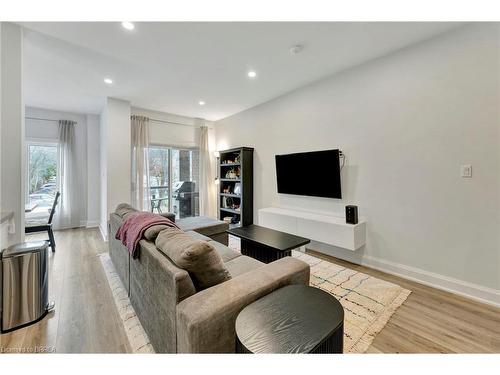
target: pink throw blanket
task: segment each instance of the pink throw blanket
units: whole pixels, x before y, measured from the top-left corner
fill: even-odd
[[[136,252],[137,246],[145,231],[152,226],[160,224],[175,228],[179,227],[170,220],[160,215],[147,212],[142,212],[138,211],[129,215],[124,221],[118,230],[115,237],[116,239],[121,241],[128,249],[133,258],[136,258]]]

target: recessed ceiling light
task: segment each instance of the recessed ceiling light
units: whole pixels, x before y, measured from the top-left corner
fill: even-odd
[[[290,48],[290,53],[293,55],[299,54],[303,50],[303,46],[299,44],[295,45]]]
[[[109,85],[113,83],[113,80],[109,78],[104,78],[104,83],[105,83]]]
[[[206,104],[205,101],[199,101],[199,105],[202,106]]]
[[[258,74],[254,71],[249,71],[247,74],[249,78],[255,78],[257,75]]]
[[[128,30],[132,30],[136,27],[135,26],[132,22],[122,22],[121,24],[123,28],[124,28]]]

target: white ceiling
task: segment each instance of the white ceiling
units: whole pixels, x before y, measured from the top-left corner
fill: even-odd
[[[25,28],[24,64],[26,105],[74,112],[100,113],[104,97],[110,96],[130,101],[133,106],[211,120],[217,120],[227,117],[347,68],[381,56],[414,43],[427,39],[461,25],[457,23],[329,23],[136,23],[135,31],[127,31],[115,22],[84,22],[21,23]],[[290,46],[300,43],[305,47],[297,56],[289,53]],[[245,75],[250,68],[259,73],[256,79],[251,80]],[[111,77],[115,83],[109,87],[103,83],[103,77]],[[198,100],[204,100],[207,104],[202,107],[198,105]]]

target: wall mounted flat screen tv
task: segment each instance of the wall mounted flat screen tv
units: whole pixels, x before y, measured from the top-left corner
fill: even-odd
[[[278,193],[309,196],[333,198],[341,199],[341,185],[340,172],[339,149],[329,150],[278,155],[275,156],[276,166]]]

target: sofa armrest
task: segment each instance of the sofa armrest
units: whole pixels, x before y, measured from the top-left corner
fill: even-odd
[[[236,317],[242,309],[251,303],[277,289],[287,285],[296,284],[309,284],[310,268],[307,263],[291,257],[287,257],[265,265],[259,268],[240,275],[225,282],[197,293],[179,303],[177,307],[177,352],[182,353],[227,353],[235,351],[235,325]]]
[[[166,218],[175,223],[175,220],[176,218],[174,213],[167,212],[165,213],[161,213],[160,215]]]

